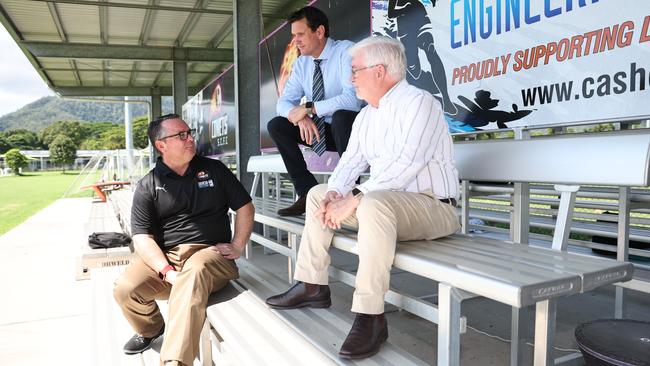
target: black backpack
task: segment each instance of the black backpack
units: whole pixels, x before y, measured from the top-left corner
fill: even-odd
[[[89,235],[88,240],[89,246],[93,249],[102,249],[119,247],[128,246],[131,242],[131,238],[127,235],[123,233],[113,232],[96,232]]]

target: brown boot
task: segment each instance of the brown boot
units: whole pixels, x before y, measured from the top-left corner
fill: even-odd
[[[321,308],[327,308],[331,306],[330,290],[328,285],[318,285],[299,282],[284,293],[270,297],[265,301],[271,308],[278,309],[292,309],[304,307]]]
[[[281,209],[277,211],[278,215],[283,216],[299,216],[305,214],[306,206],[306,194],[298,199],[295,203],[290,206],[286,208]]]
[[[372,356],[378,352],[382,343],[386,341],[388,337],[387,323],[384,314],[373,315],[358,313],[351,329],[339,352],[339,357],[349,359],[360,359]]]

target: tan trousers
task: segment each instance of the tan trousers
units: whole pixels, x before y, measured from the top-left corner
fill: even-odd
[[[415,193],[384,191],[374,191],[365,195],[353,216],[344,221],[345,225],[358,229],[358,249],[359,263],[352,306],[352,312],[368,314],[380,314],[384,312],[384,297],[389,288],[390,272],[394,257],[397,241],[433,239],[449,235],[457,231],[461,227],[454,207],[429,196]],[[330,263],[329,249],[334,234],[333,230],[323,227],[314,214],[327,190],[327,184],[314,186],[308,193],[305,225],[300,245],[294,278],[299,281],[324,285],[328,283],[328,267]]]
[[[230,279],[238,278],[238,271],[234,261],[226,259],[219,253],[213,250],[202,250],[209,245],[197,244],[181,244],[165,253],[169,263],[180,271],[173,286],[161,280],[156,271],[147,266],[142,259],[137,256],[115,283],[114,296],[124,315],[136,333],[146,337],[151,337],[159,333],[165,324],[155,299],[168,299],[169,311],[168,322],[160,355],[161,361],[176,360],[191,366],[199,351],[199,338],[206,316],[206,308],[209,295],[225,286]]]

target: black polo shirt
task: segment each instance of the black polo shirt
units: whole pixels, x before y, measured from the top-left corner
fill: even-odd
[[[233,173],[221,161],[195,156],[191,161],[185,174],[181,177],[163,163],[159,157],[154,169],[139,181],[134,195],[131,216],[132,234],[152,234],[158,244],[164,251],[182,243],[199,243],[206,244],[229,243],[232,236],[228,214],[228,209],[237,210],[251,201],[251,197]]]

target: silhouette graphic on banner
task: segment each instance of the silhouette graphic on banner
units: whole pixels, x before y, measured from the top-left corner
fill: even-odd
[[[520,110],[516,104],[512,104],[512,111],[495,110],[500,100],[491,97],[491,91],[478,90],[473,99],[460,95],[456,98],[463,104],[453,103],[447,88],[447,78],[444,65],[434,46],[433,27],[425,6],[436,7],[436,0],[388,0],[387,14],[385,26],[373,32],[377,35],[385,35],[400,40],[405,48],[407,63],[407,81],[413,85],[430,92],[441,102],[451,132],[469,132],[478,130],[492,122],[496,123],[499,128],[508,128],[506,123],[520,119],[530,114],[534,110]],[[378,16],[377,11],[385,8],[385,0],[381,1],[373,0],[373,17]],[[424,53],[426,60],[420,58],[420,53]],[[422,65],[423,61],[429,65]]]

